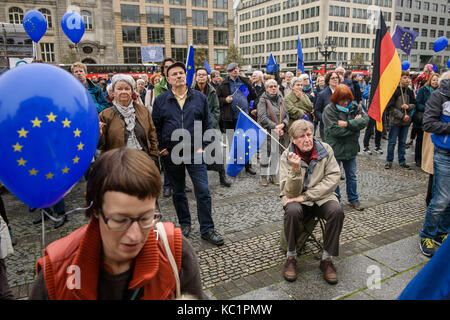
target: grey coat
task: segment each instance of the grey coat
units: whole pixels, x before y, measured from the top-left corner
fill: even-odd
[[[275,99],[270,97],[265,91],[261,96],[258,103],[257,108],[258,112],[257,121],[260,125],[270,133],[274,129],[276,125],[280,124],[280,110],[281,112],[281,119],[285,126],[284,128],[285,132],[284,138],[282,138],[279,142],[286,146],[288,142],[288,135],[287,131],[289,123],[289,116],[286,108],[284,104],[284,100],[281,94],[279,92]],[[272,112],[274,116],[276,119],[272,119]],[[268,108],[271,108],[271,112]]]

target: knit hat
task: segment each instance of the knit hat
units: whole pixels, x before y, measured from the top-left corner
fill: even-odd
[[[111,80],[112,89],[114,90],[115,84],[119,81],[123,81],[130,85],[133,90],[135,81],[131,76],[123,74],[116,74],[118,75],[114,75]]]

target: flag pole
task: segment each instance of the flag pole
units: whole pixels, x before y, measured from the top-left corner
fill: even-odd
[[[279,142],[279,140],[270,134],[267,130],[262,127],[250,117],[248,116],[246,112],[245,112],[238,106],[236,106],[242,114],[243,114],[256,125],[269,136],[277,142],[284,150],[288,150],[288,148],[287,148]]]

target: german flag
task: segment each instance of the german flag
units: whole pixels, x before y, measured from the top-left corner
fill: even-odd
[[[376,36],[374,59],[374,65],[370,90],[369,107],[368,115],[377,122],[377,131],[382,131],[382,116],[387,104],[395,91],[401,78],[401,62],[390,34],[387,28],[383,17],[380,10],[380,27],[377,31]]]

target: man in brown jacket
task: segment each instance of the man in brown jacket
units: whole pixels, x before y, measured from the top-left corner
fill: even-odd
[[[285,211],[284,218],[284,232],[288,244],[287,257],[283,274],[286,280],[295,281],[297,276],[296,269],[296,243],[300,236],[300,226],[304,218],[314,215],[326,220],[324,239],[324,252],[319,266],[324,275],[324,279],[332,285],[338,282],[336,269],[332,262],[332,256],[337,256],[339,248],[339,238],[343,224],[344,214],[334,192],[340,180],[340,169],[334,156],[332,148],[327,144],[313,138],[314,127],[312,123],[302,119],[294,122],[289,129],[289,134],[291,141],[288,149],[282,154],[280,164],[280,178],[281,200]]]

